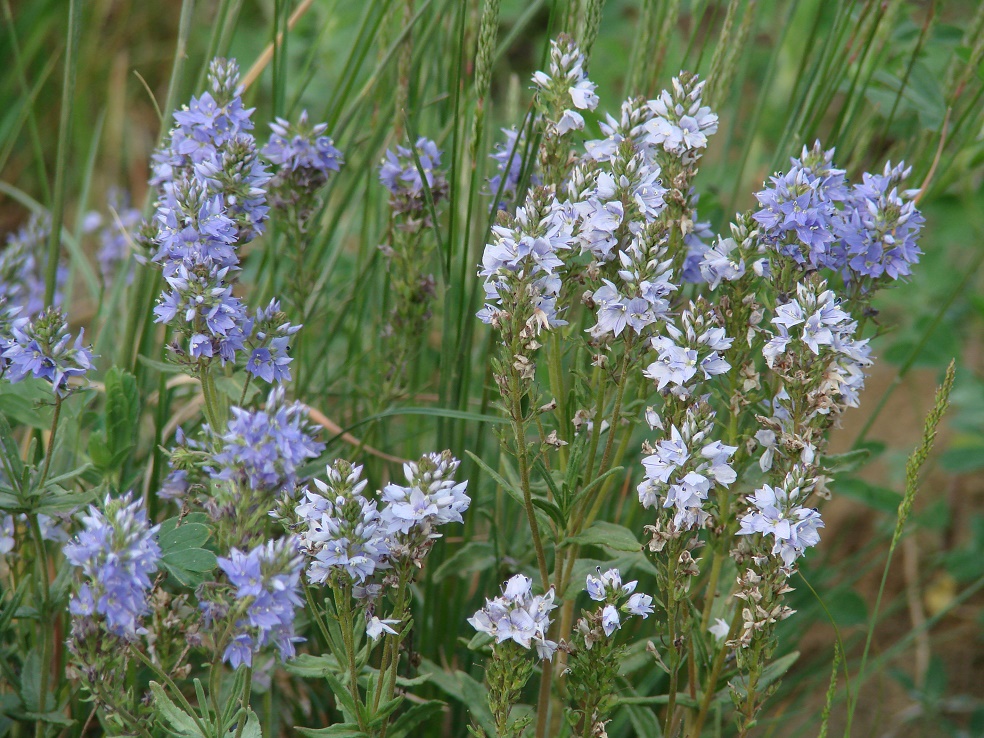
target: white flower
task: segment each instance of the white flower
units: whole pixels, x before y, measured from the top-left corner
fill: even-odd
[[[401,623],[396,619],[383,619],[383,620],[373,615],[367,623],[366,632],[369,637],[375,641],[385,632],[390,634],[397,635],[397,631],[389,626]]]
[[[723,618],[715,618],[715,622],[714,625],[710,626],[708,630],[715,638],[719,642],[726,638],[731,629],[729,625]]]

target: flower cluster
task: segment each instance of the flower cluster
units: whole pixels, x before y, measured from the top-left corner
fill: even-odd
[[[245,343],[251,354],[244,368],[247,372],[270,383],[283,383],[291,380],[290,365],[293,360],[288,354],[290,337],[300,331],[301,325],[292,325],[281,308],[278,300],[272,299],[266,308],[258,308],[252,317],[247,319],[242,328],[246,337]]]
[[[307,424],[307,411],[301,403],[286,404],[283,388],[270,391],[265,407],[252,411],[236,407],[231,408],[232,416],[224,433],[216,434],[215,442],[219,449],[213,456],[212,460],[216,468],[216,478],[230,481],[256,492],[293,494],[299,481],[299,469],[305,462],[318,456],[325,449],[324,445],[314,439],[315,430]]]
[[[519,199],[519,186],[526,161],[526,147],[527,143],[525,131],[503,128],[502,132],[506,140],[496,144],[490,158],[496,162],[496,174],[488,180],[488,195],[500,198],[496,206],[497,210],[510,210]],[[540,177],[535,172],[530,174],[530,186],[540,185]]]
[[[174,195],[174,185],[183,180],[197,180],[207,186],[210,194],[218,197],[236,226],[236,240],[244,244],[262,232],[262,223],[267,215],[264,186],[270,177],[258,156],[251,131],[253,110],[243,107],[238,66],[235,61],[216,58],[210,63],[208,79],[210,89],[197,98],[193,97],[189,105],[174,114],[175,127],[171,130],[165,147],[154,154],[154,169],[150,184],[162,187],[166,199]]]
[[[841,308],[838,300],[823,280],[811,279],[797,284],[796,297],[777,306],[772,321],[777,330],[762,350],[769,367],[782,374],[789,375],[793,366],[800,367],[811,354],[818,391],[835,399],[845,407],[857,407],[859,393],[864,385],[864,368],[872,363],[867,339],[854,339],[858,324]],[[819,412],[826,413],[830,408],[820,407]],[[800,348],[804,347],[811,353],[805,354]]]
[[[595,93],[596,85],[589,80],[583,68],[585,60],[578,46],[569,36],[562,35],[551,42],[548,72],[539,71],[534,74],[532,80],[537,91],[538,107],[549,115],[547,123],[547,135],[552,137],[561,136],[571,131],[584,129],[584,120],[579,110],[593,111],[597,106],[598,98]]]
[[[329,172],[338,172],[343,161],[342,153],[334,147],[332,139],[325,134],[327,127],[326,123],[309,125],[307,111],[303,109],[296,123],[292,123],[282,118],[277,118],[275,123],[270,124],[273,133],[263,151],[264,156],[283,170],[294,172],[308,169],[312,177],[316,171],[326,179]]]
[[[635,150],[631,142],[626,141],[619,146],[614,156],[602,164],[589,164],[576,168],[568,185],[579,217],[578,240],[582,253],[588,252],[601,263],[614,259],[613,249],[619,244],[619,236],[623,234],[635,235],[647,224],[653,223],[665,207],[664,196],[666,192],[660,181],[661,168],[643,152]]]
[[[70,611],[76,618],[102,618],[108,632],[131,641],[144,632],[139,621],[148,612],[147,594],[151,586],[150,575],[156,570],[161,551],[155,539],[159,526],[150,527],[141,499],[133,500],[129,494],[120,499],[105,498],[103,511],[92,505],[82,518],[84,529],[75,540],[64,547],[65,558],[73,565],[81,568],[88,581],[79,586],[70,603]]]
[[[590,304],[595,308],[597,323],[588,330],[595,338],[609,335],[619,336],[628,326],[636,334],[642,334],[647,327],[669,318],[670,294],[678,288],[672,281],[671,261],[665,258],[667,254],[663,230],[656,224],[649,224],[633,237],[625,249],[618,252],[619,264],[622,268],[617,273],[619,286],[607,279],[602,278],[602,286],[590,295]]]
[[[432,202],[436,205],[448,195],[448,184],[441,163],[442,152],[433,141],[424,137],[419,137],[412,149],[398,145],[396,151],[387,150],[379,169],[379,181],[390,191],[390,206],[396,214],[410,216],[416,221],[420,219],[427,221],[427,195],[424,188],[429,191]]]
[[[22,316],[33,316],[45,307],[45,249],[51,234],[50,215],[44,213],[32,215],[25,226],[7,236],[5,248],[0,253],[0,298],[6,298],[7,308],[19,308]],[[60,304],[63,289],[68,277],[68,269],[60,263],[57,268],[54,304]]]
[[[155,311],[156,323],[176,324],[183,339],[170,347],[177,359],[194,367],[196,372],[217,357],[223,364],[235,362],[239,351],[252,351],[245,370],[268,381],[282,382],[289,378],[286,338],[298,329],[281,320],[272,336],[269,321],[279,310],[272,306],[251,318],[244,303],[232,293],[239,264],[238,247],[259,235],[267,215],[266,190],[270,177],[258,155],[252,133],[251,109],[243,108],[236,62],[216,59],[209,66],[209,91],[193,99],[189,107],[175,113],[175,128],[171,131],[166,147],[155,155],[155,170],[151,182],[161,189],[155,219],[158,229],[155,239],[157,250],[151,259],[161,267],[167,286]]]
[[[839,216],[838,206],[847,196],[847,185],[844,170],[834,168],[832,162],[834,150],[823,151],[819,141],[810,150],[804,148],[800,159],[791,158],[791,168],[784,174],[778,174],[770,178],[772,186],[756,194],[760,207],[753,217],[761,225],[761,237],[779,253],[792,259],[798,264],[809,263],[814,269],[825,267],[837,270],[843,265],[843,252],[838,246],[834,228]]]
[[[281,118],[270,124],[272,133],[268,142],[262,151],[263,156],[278,167],[269,187],[274,194],[273,202],[282,206],[318,189],[327,182],[330,173],[339,171],[344,162],[341,152],[335,147],[332,139],[326,135],[327,123],[309,124],[307,111],[303,110],[295,124]]]
[[[129,278],[128,263],[135,237],[143,223],[141,211],[131,206],[128,193],[112,187],[107,196],[109,213],[105,216],[97,211],[91,211],[86,215],[83,230],[88,233],[96,232],[99,245],[98,258],[104,285],[109,285],[122,265]]]
[[[641,504],[646,508],[657,506],[674,510],[673,523],[678,530],[700,528],[709,516],[704,506],[712,489],[717,486],[728,487],[737,480],[737,474],[730,465],[730,460],[737,447],[710,440],[714,427],[714,413],[704,402],[688,408],[686,416],[680,427],[672,425],[669,430],[669,438],[664,438],[646,450],[650,453],[642,461],[646,476],[637,489]],[[655,427],[662,428],[658,417],[651,411],[647,417]]]
[[[634,581],[623,584],[619,569],[610,569],[604,572],[598,566],[597,575],[588,574],[586,578],[586,592],[593,601],[605,603],[601,613],[601,622],[605,635],[609,637],[621,626],[620,612],[641,617],[645,620],[653,611],[653,597],[646,594],[635,592],[638,582]]]
[[[881,174],[864,173],[862,183],[854,185],[845,202],[845,208],[835,228],[846,262],[845,281],[863,280],[866,288],[874,281],[888,279],[895,280],[911,274],[911,266],[917,262],[922,252],[916,243],[925,219],[916,208],[913,199],[920,190],[899,191],[898,186],[912,171],[902,163],[893,168],[889,161]]]
[[[543,329],[550,329],[567,323],[558,317],[556,302],[561,286],[560,270],[564,264],[558,253],[571,248],[573,241],[573,222],[576,217],[571,208],[560,204],[545,188],[531,190],[522,207],[518,207],[513,218],[503,213],[492,231],[492,242],[486,245],[479,275],[485,278],[486,305],[477,315],[484,322],[505,329],[508,325],[521,325],[524,340],[531,340]]]
[[[353,581],[363,582],[378,570],[389,567],[386,558],[390,549],[389,539],[385,528],[382,524],[376,501],[368,499],[363,493],[369,481],[361,478],[363,467],[339,459],[327,466],[327,481],[313,480],[318,492],[307,491],[302,502],[295,507],[295,513],[299,521],[300,548],[309,561],[308,578],[312,583],[327,583],[335,571],[341,572]]]
[[[0,368],[10,382],[16,383],[30,376],[48,381],[59,396],[67,395],[70,378],[83,376],[93,368],[93,356],[90,349],[84,346],[82,329],[73,343],[64,314],[57,308],[49,308],[30,321],[22,318],[9,322],[10,336],[0,335]]]
[[[903,163],[886,165],[882,174],[864,173],[862,182],[849,187],[844,171],[833,166],[834,149],[824,151],[818,140],[811,149],[804,148],[800,159],[793,158],[788,172],[770,177],[771,186],[756,194],[760,207],[753,217],[762,226],[762,238],[778,252],[802,267],[825,268],[841,273],[846,283],[860,282],[866,292],[875,280],[895,280],[910,274],[921,253],[916,243],[924,221],[913,200],[918,190],[899,190],[899,186],[912,170]]]
[[[247,553],[233,548],[228,558],[218,558],[218,564],[232,586],[235,600],[231,607],[235,615],[235,631],[224,650],[223,658],[234,670],[243,664],[251,667],[253,655],[270,643],[275,644],[283,661],[295,656],[295,643],[302,639],[295,637],[294,624],[295,609],[303,603],[299,593],[303,558],[297,554],[297,541],[292,536],[258,545]],[[219,614],[214,602],[206,600],[201,605],[208,623]]]
[[[526,649],[536,647],[539,658],[550,660],[557,647],[556,643],[547,639],[546,634],[550,624],[550,612],[556,607],[552,588],[543,595],[532,595],[532,579],[519,573],[503,584],[503,594],[493,599],[487,599],[485,606],[467,621],[479,632],[491,635],[498,645],[510,640]]]
[[[318,492],[307,491],[303,500],[282,517],[295,520],[287,526],[299,531],[302,550],[309,559],[308,577],[312,582],[325,583],[337,572],[354,582],[363,583],[378,570],[401,564],[419,564],[434,540],[441,536],[435,530],[437,526],[463,521],[462,514],[470,504],[465,482],[456,483],[453,478],[461,463],[448,452],[425,454],[420,460],[403,465],[408,485],[388,484],[379,494],[379,503],[363,494],[368,482],[361,478],[362,468],[339,459],[327,467],[327,481],[313,480]]]
[[[800,470],[795,469],[786,475],[783,486],[765,485],[755,491],[749,499],[749,509],[740,520],[741,526],[736,535],[748,535],[761,534],[765,537],[771,536],[773,540],[771,554],[781,557],[784,567],[790,568],[806,549],[819,543],[819,530],[824,524],[817,510],[802,505],[814,490],[816,480],[804,479]]]
[[[657,359],[644,370],[643,374],[656,383],[657,390],[661,391],[670,385],[670,392],[682,399],[692,394],[696,384],[691,382],[700,370],[704,380],[728,372],[732,367],[720,354],[731,347],[734,339],[727,336],[710,306],[701,297],[695,302],[691,302],[679,317],[680,327],[671,323],[664,324],[665,335],[657,335],[651,339],[652,348],[657,352]]]
[[[652,118],[645,124],[646,142],[689,165],[696,161],[707,146],[708,137],[716,132],[718,127],[718,116],[707,106],[703,104],[702,93],[705,82],[699,81],[696,75],[684,73],[672,79],[672,92],[663,90],[655,100],[649,101]]]
[[[463,522],[462,514],[470,506],[470,498],[466,493],[467,481],[456,483],[453,478],[460,465],[460,461],[454,458],[449,451],[425,454],[419,461],[405,463],[403,469],[408,485],[387,484],[381,492],[381,500],[387,504],[382,513],[382,522],[394,536],[399,532],[405,535],[415,528],[427,537],[436,536],[432,531],[437,526],[453,522]]]

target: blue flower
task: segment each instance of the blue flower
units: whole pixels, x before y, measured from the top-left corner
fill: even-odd
[[[550,612],[557,607],[554,603],[555,594],[552,588],[543,595],[532,595],[532,579],[519,573],[503,584],[503,596],[487,599],[484,607],[467,620],[477,631],[494,636],[497,645],[510,640],[528,650],[534,645],[541,659],[550,660],[557,644],[546,639],[546,634],[550,626]]]
[[[835,231],[843,248],[846,265],[842,265],[846,281],[862,281],[864,286],[876,280],[896,280],[911,274],[911,266],[918,262],[921,251],[916,243],[925,220],[912,200],[919,190],[899,191],[898,186],[911,170],[901,163],[894,168],[889,161],[882,174],[864,173],[862,183],[854,185],[845,203],[841,218],[835,225]]]
[[[386,557],[390,551],[390,541],[374,500],[367,499],[363,493],[368,481],[361,479],[362,466],[350,464],[343,460],[337,460],[327,467],[327,481],[315,479],[314,484],[318,491],[306,491],[304,499],[294,508],[300,524],[300,548],[309,561],[308,578],[313,583],[326,583],[335,574],[341,574],[353,581],[363,582],[379,569],[389,567]]]
[[[140,619],[148,612],[147,593],[151,586],[150,576],[156,570],[161,551],[155,539],[159,526],[150,526],[141,500],[132,501],[128,494],[120,499],[105,498],[103,512],[91,505],[88,514],[82,517],[84,528],[73,542],[64,547],[65,558],[75,566],[80,567],[89,581],[80,586],[70,604],[71,612],[78,617],[101,616],[109,633],[131,640],[145,632],[140,626]]]
[[[312,126],[308,124],[308,112],[303,109],[295,125],[282,118],[277,118],[275,123],[269,124],[273,132],[262,153],[265,157],[283,170],[294,172],[298,170],[307,170],[320,173],[324,182],[329,172],[338,172],[344,160],[341,152],[334,147],[332,139],[325,135],[327,124],[323,123]]]
[[[425,182],[435,205],[447,195],[448,187],[444,172],[441,168],[442,153],[434,141],[420,136],[412,149],[398,145],[396,151],[387,150],[379,169],[379,181],[391,192],[390,204],[396,213],[424,215],[426,207]]]
[[[453,477],[461,463],[447,451],[425,454],[419,461],[404,463],[404,472],[408,485],[388,484],[382,491],[381,498],[388,505],[382,510],[381,519],[391,535],[408,534],[414,528],[427,537],[439,537],[433,531],[434,527],[452,522],[463,522],[462,513],[468,509],[471,501],[466,492],[467,482],[456,483]]]
[[[48,381],[58,395],[65,396],[68,392],[69,378],[82,377],[93,368],[93,354],[83,343],[84,332],[80,331],[73,344],[64,314],[57,308],[51,307],[29,322],[24,319],[14,320],[10,325],[11,335],[2,351],[3,367],[9,382],[16,383],[30,375]]]
[[[282,660],[291,659],[295,652],[294,645],[299,639],[294,634],[295,609],[303,604],[299,592],[303,558],[297,554],[297,539],[292,536],[258,545],[247,553],[233,547],[229,558],[218,558],[218,566],[226,575],[244,618],[235,623],[236,631],[224,650],[223,659],[235,669],[241,664],[252,665],[252,655],[271,643],[277,646]],[[210,604],[208,600],[202,603],[203,612],[209,613]]]
[[[236,407],[231,408],[232,416],[224,433],[219,434],[215,431],[218,450],[213,456],[217,478],[232,481],[252,490],[274,494],[285,493],[293,495],[299,480],[299,469],[309,460],[317,457],[324,449],[324,445],[314,439],[314,430],[306,423],[307,411],[300,403],[286,404],[282,388],[271,391],[264,408],[252,411]]]
[[[819,541],[819,529],[825,526],[816,509],[805,508],[801,504],[812,490],[812,486],[797,485],[793,473],[789,473],[782,487],[766,485],[756,490],[750,499],[750,509],[740,520],[741,526],[736,535],[752,535],[757,533],[773,539],[772,554],[780,557],[787,568],[793,566],[796,559],[803,555],[805,549],[816,545]]]
[[[519,197],[518,188],[526,159],[526,132],[503,128],[502,132],[505,136],[505,142],[496,144],[490,158],[496,162],[497,173],[488,180],[488,193],[494,198],[501,191],[501,199],[496,206],[498,210],[508,210],[515,204]],[[530,173],[530,185],[535,186],[541,184],[538,174]]]
[[[709,517],[704,505],[712,489],[717,486],[727,488],[737,480],[737,474],[730,465],[730,461],[737,448],[708,439],[713,428],[714,413],[703,402],[688,408],[684,421],[679,428],[675,424],[669,428],[669,438],[664,438],[648,449],[651,453],[642,460],[646,477],[637,489],[641,504],[646,508],[656,507],[673,510],[675,526],[680,530],[697,528]]]
[[[0,253],[0,298],[6,298],[7,308],[19,308],[22,316],[31,318],[45,307],[45,252],[51,232],[50,216],[46,213],[32,215],[25,226],[7,236],[5,248]],[[56,275],[56,288],[53,304],[58,305],[62,302],[62,292],[68,278],[68,269],[59,262]]]
[[[281,310],[279,301],[274,299],[264,308],[260,308],[244,327],[244,332],[247,336],[246,342],[251,353],[244,370],[271,383],[283,383],[291,380],[290,366],[292,359],[288,354],[290,337],[300,330],[301,325],[292,325]]]

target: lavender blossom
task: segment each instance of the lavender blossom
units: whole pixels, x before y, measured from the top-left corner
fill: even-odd
[[[706,303],[699,301],[690,305],[680,316],[681,328],[669,323],[664,324],[665,335],[659,335],[651,339],[651,345],[658,355],[656,360],[645,369],[643,375],[655,381],[660,392],[669,385],[672,393],[682,397],[689,396],[694,388],[690,381],[701,371],[703,380],[728,372],[732,367],[720,354],[731,347],[733,341],[717,323],[717,318]]]
[[[674,523],[678,529],[693,529],[702,526],[710,515],[704,506],[712,489],[717,486],[727,488],[737,480],[737,474],[730,464],[730,460],[737,448],[709,440],[713,427],[714,413],[704,403],[688,408],[686,417],[680,428],[675,425],[670,427],[669,438],[662,439],[646,450],[650,452],[642,461],[645,471],[645,479],[638,486],[638,496],[644,508],[659,507],[674,510]]]
[[[14,384],[30,376],[48,381],[56,393],[64,398],[69,392],[69,380],[73,377],[82,377],[93,368],[93,356],[90,349],[83,345],[84,330],[80,332],[72,344],[66,318],[59,308],[50,307],[30,322],[24,319],[16,319],[9,325],[11,334],[2,352],[3,366],[8,380]]]
[[[496,174],[488,180],[487,192],[494,198],[501,189],[500,200],[495,207],[499,210],[508,210],[516,203],[519,197],[518,187],[524,166],[524,158],[526,154],[526,140],[525,131],[503,128],[501,130],[505,137],[505,142],[496,144],[493,152],[490,156],[496,163]],[[540,185],[540,177],[533,172],[530,176],[530,186]]]
[[[718,127],[718,117],[702,100],[702,92],[705,82],[699,81],[696,75],[682,73],[672,80],[672,92],[665,90],[654,100],[648,103],[653,116],[644,126],[647,133],[646,143],[661,148],[667,153],[688,165],[696,161],[707,144],[708,137],[716,132]]]
[[[452,522],[463,522],[462,513],[467,510],[471,501],[466,492],[467,482],[455,483],[453,477],[461,463],[447,451],[440,453],[425,454],[419,461],[406,463],[403,468],[408,485],[389,484],[382,490],[381,499],[388,505],[382,510],[381,521],[391,535],[408,534],[413,528],[426,537],[438,537],[433,528]]]
[[[749,511],[740,519],[741,526],[736,535],[752,535],[757,533],[774,538],[771,553],[780,557],[786,568],[792,567],[797,558],[803,555],[804,550],[819,543],[819,529],[825,526],[817,510],[804,507],[800,504],[808,497],[814,485],[797,480],[794,473],[789,473],[782,487],[764,486],[756,490],[750,499]]]
[[[88,581],[79,586],[70,603],[69,610],[76,618],[101,618],[109,632],[128,640],[135,640],[137,636],[146,632],[140,625],[140,618],[149,612],[147,593],[151,586],[150,576],[156,570],[161,551],[155,539],[159,526],[150,526],[141,500],[132,501],[129,494],[116,500],[107,495],[104,501],[104,512],[92,505],[82,520],[84,528],[73,542],[64,547],[65,558],[73,565],[81,568]]]
[[[362,467],[342,460],[337,460],[327,467],[327,481],[313,480],[318,492],[307,491],[303,499],[294,509],[299,522],[300,547],[309,563],[307,574],[311,583],[328,583],[336,574],[346,577],[352,581],[362,583],[380,569],[388,568],[387,556],[390,550],[390,544],[386,528],[382,524],[376,501],[367,499],[363,493],[368,481],[361,479]]]
[[[425,191],[425,184],[435,205],[445,198],[448,192],[448,184],[441,166],[442,153],[434,141],[420,136],[412,149],[398,145],[396,151],[387,150],[379,169],[379,180],[390,192],[390,205],[395,213],[422,216],[426,217],[427,201]]]
[[[914,197],[918,194],[918,190],[899,191],[898,186],[912,171],[903,162],[894,167],[888,162],[882,175],[865,173],[861,184],[856,184],[845,199],[845,206],[840,219],[834,223],[834,230],[844,251],[844,272],[846,281],[856,280],[868,283],[880,280],[896,280],[911,274],[911,266],[918,262],[921,253],[917,241],[925,219],[915,207]]]
[[[124,191],[111,187],[107,196],[109,213],[105,216],[96,211],[90,211],[86,216],[83,230],[88,233],[98,231],[97,236],[99,244],[98,258],[104,285],[109,285],[122,265],[126,267],[122,270],[128,280],[131,275],[128,265],[132,249],[131,244],[135,241],[139,229],[143,222],[141,211],[131,206],[129,195]]]
[[[576,217],[570,209],[559,203],[543,188],[532,190],[522,207],[517,208],[515,217],[500,216],[500,223],[492,228],[493,241],[485,246],[480,276],[485,277],[486,305],[477,315],[485,324],[501,323],[502,315],[509,315],[513,320],[520,318],[532,334],[566,324],[557,314],[556,299],[561,287],[560,270],[564,264],[558,253],[570,249],[573,239],[573,223]]]
[[[277,646],[281,659],[285,661],[295,656],[295,643],[303,639],[295,637],[294,624],[295,609],[303,604],[299,591],[303,558],[297,554],[297,541],[293,536],[259,545],[247,553],[233,548],[228,558],[219,558],[217,563],[234,589],[233,593],[243,614],[243,618],[235,623],[236,630],[222,657],[235,670],[242,664],[252,666],[252,656],[270,643]],[[203,603],[207,612],[208,605]]]
[[[838,271],[843,265],[843,249],[838,247],[833,227],[841,220],[836,206],[847,197],[846,181],[843,170],[834,168],[832,162],[834,150],[823,151],[818,140],[810,150],[804,148],[800,159],[791,159],[791,169],[785,174],[778,174],[770,178],[772,185],[755,195],[761,207],[753,216],[760,226],[762,238],[780,254],[790,258],[799,265],[809,264],[813,268],[827,267]]]
[[[535,85],[538,105],[543,113],[548,113],[547,135],[553,137],[562,136],[571,131],[584,129],[584,120],[579,110],[595,110],[599,101],[595,93],[596,85],[590,81],[584,71],[584,57],[577,45],[570,36],[562,35],[556,39],[552,39],[548,72],[539,71],[534,74],[532,80]]]
[[[326,135],[327,123],[321,123],[311,126],[308,122],[308,113],[303,109],[296,124],[278,117],[275,123],[269,124],[273,133],[263,151],[263,155],[282,170],[295,173],[302,169],[327,179],[329,172],[338,172],[344,161],[341,152],[334,147],[332,139]]]
[[[303,326],[291,324],[281,310],[279,301],[274,299],[264,308],[258,309],[253,317],[246,321],[243,329],[246,336],[246,345],[250,350],[250,356],[245,367],[245,371],[270,383],[284,383],[291,380],[290,365],[293,360],[288,354],[290,337],[297,333]]]
[[[317,457],[325,449],[324,445],[314,439],[315,430],[307,424],[307,411],[301,403],[286,404],[283,388],[271,390],[264,408],[252,411],[236,407],[231,408],[232,416],[224,433],[216,434],[216,443],[219,449],[213,456],[217,478],[230,481],[254,491],[293,495],[300,480],[299,472],[304,463]]]
[[[556,608],[553,588],[543,595],[532,595],[532,579],[519,573],[503,584],[503,596],[487,599],[484,607],[467,620],[478,632],[490,634],[498,645],[510,640],[526,649],[536,646],[540,659],[551,660],[557,644],[545,638],[550,625],[549,613]]]
[[[31,215],[26,225],[7,236],[5,248],[0,253],[0,298],[5,298],[7,308],[19,308],[22,317],[32,317],[45,308],[45,270],[46,258],[45,251],[51,232],[50,216],[46,213]],[[56,275],[56,288],[53,304],[58,305],[62,300],[62,293],[68,277],[68,269],[60,263]]]

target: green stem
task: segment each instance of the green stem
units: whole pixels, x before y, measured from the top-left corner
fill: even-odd
[[[246,672],[246,676],[243,695],[241,703],[245,713],[239,723],[235,734],[235,738],[241,738],[245,726],[248,721],[249,711],[249,707],[251,695],[252,671],[252,667],[248,666]]]
[[[45,619],[51,611],[49,572],[47,552],[36,514],[32,512],[28,517],[30,527],[40,561],[42,590],[43,594],[41,611]],[[53,633],[53,628],[49,622],[43,629],[41,640],[41,660],[40,689],[38,709],[39,713],[45,713],[51,666],[50,662],[51,644]],[[38,719],[36,726],[35,738],[43,738],[45,722]]]
[[[79,0],[69,0],[67,42],[61,103],[53,201],[51,211],[51,230],[48,246],[48,260],[46,266],[45,293],[45,306],[53,306],[57,282],[57,275],[65,198],[67,163],[72,127],[72,110],[76,79],[79,40],[81,29],[81,12]]]
[[[55,402],[48,444],[45,455],[45,460],[41,475],[37,487],[39,490],[43,488],[44,484],[47,479],[54,450],[54,447],[60,414],[63,401],[62,397],[55,392]]]
[[[512,422],[516,446],[524,504],[533,540],[542,585],[545,590],[549,587],[549,577],[543,545],[532,501],[532,494],[530,480],[530,473],[524,421],[522,411],[520,392],[520,384],[518,372],[515,368],[510,368],[510,375],[512,414]]]
[[[708,715],[716,690],[716,686],[722,670],[729,650],[726,645],[727,641],[733,639],[742,621],[742,609],[738,607],[733,617],[729,632],[716,655],[705,687],[698,714],[689,738],[698,738]]]
[[[356,718],[360,728],[364,733],[367,729],[360,707],[362,703],[358,687],[358,671],[355,659],[355,647],[353,633],[353,620],[351,606],[350,585],[346,584],[340,586],[332,584],[332,589],[335,595],[336,605],[341,621],[344,646],[346,652],[349,675],[349,689],[356,707]]]
[[[194,722],[196,726],[203,736],[208,736],[209,732],[198,716],[197,712],[190,704],[181,691],[166,672],[165,672],[156,664],[147,657],[143,652],[138,649],[136,645],[131,643],[131,651],[149,668],[160,678],[164,681],[166,685],[172,692],[186,712]]]
[[[394,609],[394,617],[400,621],[397,627],[398,635],[389,634],[387,637],[390,643],[390,661],[387,678],[386,695],[386,702],[392,699],[394,694],[399,663],[399,653],[400,637],[405,626],[404,621],[407,617],[406,608],[406,596],[409,577],[405,571],[400,577],[396,605]],[[385,727],[383,732],[385,736]]]

